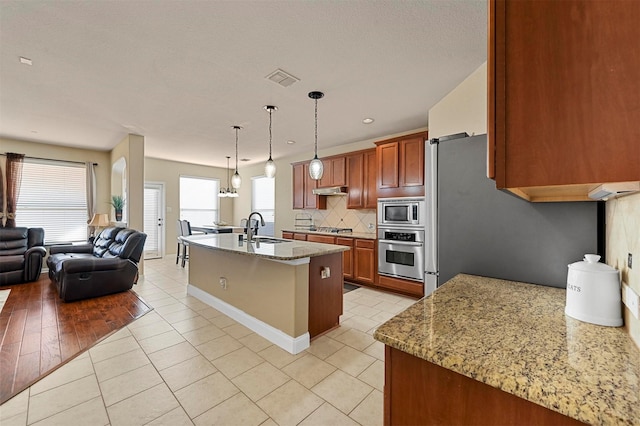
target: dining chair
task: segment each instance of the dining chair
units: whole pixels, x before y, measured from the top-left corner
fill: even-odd
[[[181,265],[184,269],[186,262],[189,258],[188,250],[189,242],[181,238],[180,238],[182,245],[183,252],[181,257],[182,261]],[[181,227],[181,237],[184,237],[192,235],[190,224],[189,220],[182,220],[180,225]]]

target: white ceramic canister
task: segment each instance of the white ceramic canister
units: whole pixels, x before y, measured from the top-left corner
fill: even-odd
[[[568,264],[568,272],[565,314],[579,320],[599,325],[616,327],[623,325],[621,302],[621,292],[619,271],[603,263],[599,263],[600,255],[586,254],[583,261]]]

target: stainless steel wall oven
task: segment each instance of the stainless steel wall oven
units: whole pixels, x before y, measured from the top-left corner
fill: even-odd
[[[420,229],[413,228],[387,227],[378,225],[378,274],[424,282],[424,251],[425,231]]]

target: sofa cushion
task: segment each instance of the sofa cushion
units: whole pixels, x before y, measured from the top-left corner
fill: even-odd
[[[25,257],[22,255],[4,255],[0,257],[0,272],[4,272],[20,270],[24,270]]]
[[[99,257],[104,257],[106,253],[108,253],[110,247],[114,242],[119,232],[126,228],[116,227],[109,227],[104,229],[94,241],[94,245],[93,252],[94,256]]]
[[[28,247],[28,228],[18,227],[16,228],[2,228],[2,232],[0,232],[0,256],[23,255],[26,251]]]

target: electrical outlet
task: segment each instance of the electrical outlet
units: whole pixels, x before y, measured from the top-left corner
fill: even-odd
[[[330,277],[331,275],[330,267],[322,267],[321,272],[321,279],[325,279]]]
[[[640,312],[639,308],[640,304],[640,298],[636,292],[632,289],[628,285],[624,284],[625,296],[624,303],[628,308],[636,319],[640,319]]]
[[[633,254],[629,253],[628,254],[627,264],[629,269],[632,269],[632,255]]]
[[[222,289],[226,290],[227,288],[227,279],[224,277],[220,277],[219,279],[219,283]]]

